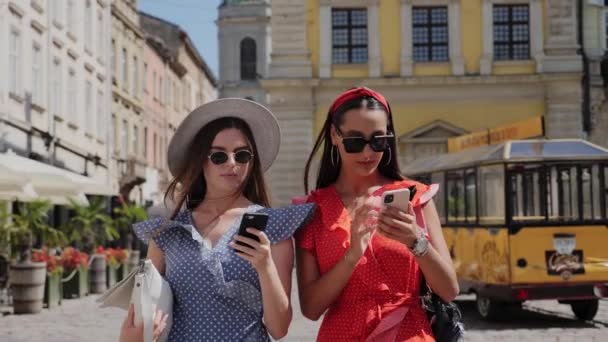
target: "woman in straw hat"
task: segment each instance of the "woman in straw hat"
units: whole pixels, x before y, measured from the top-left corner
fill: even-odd
[[[168,341],[269,341],[269,335],[276,340],[285,336],[292,317],[290,299],[293,252],[291,236],[312,214],[315,205],[308,204],[269,210],[269,200],[263,174],[272,164],[279,150],[280,132],[277,120],[268,109],[252,101],[241,99],[220,99],[201,106],[188,115],[178,128],[169,145],[168,156],[169,168],[174,178],[165,195],[176,204],[168,224],[160,218],[136,224],[133,230],[142,241],[149,243],[148,256],[170,284],[174,295],[173,320]],[[264,232],[251,228],[247,230],[260,241],[237,234],[243,214],[259,212],[269,215]],[[141,327],[134,327],[131,309],[121,331],[121,341],[141,340]],[[164,324],[162,316],[157,316],[156,334],[162,330]]]

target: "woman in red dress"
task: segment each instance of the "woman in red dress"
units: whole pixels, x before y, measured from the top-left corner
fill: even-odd
[[[388,103],[382,95],[368,88],[354,88],[343,93],[332,104],[325,123],[306,166],[305,186],[308,193],[308,175],[313,157],[322,145],[323,149],[315,190],[308,196],[307,201],[317,203],[317,209],[311,222],[297,234],[297,267],[301,308],[307,318],[316,320],[325,315],[317,338],[318,341],[434,341],[431,328],[419,299],[422,273],[431,289],[446,301],[452,301],[459,292],[455,271],[442,233],[437,211],[431,199],[438,189],[437,185],[428,186],[402,177],[398,166],[392,114]],[[387,207],[378,211],[380,197],[385,190],[416,187],[416,193],[408,207],[399,209]]]

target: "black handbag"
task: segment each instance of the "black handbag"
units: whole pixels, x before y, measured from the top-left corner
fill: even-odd
[[[436,342],[453,342],[464,341],[465,331],[461,313],[457,305],[453,302],[447,303],[436,294],[435,295],[427,285],[423,275],[422,278],[420,296],[423,309],[426,311]]]

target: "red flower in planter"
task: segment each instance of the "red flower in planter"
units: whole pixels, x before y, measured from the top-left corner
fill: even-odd
[[[121,264],[125,262],[127,259],[128,255],[127,251],[121,248],[113,249],[115,248],[109,248],[105,250],[106,259],[108,263],[112,266],[117,267]]]
[[[75,269],[81,266],[87,267],[89,258],[88,254],[79,251],[71,247],[67,247],[64,251],[62,259],[62,263],[65,269],[70,271]]]
[[[40,250],[32,250],[32,262],[47,262],[47,272],[52,273],[63,273],[63,268],[61,262],[61,258],[54,255],[49,255],[48,250],[45,246]]]

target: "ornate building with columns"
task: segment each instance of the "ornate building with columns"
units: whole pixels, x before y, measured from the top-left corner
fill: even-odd
[[[225,1],[234,13],[247,6],[261,6],[270,10],[270,26],[259,39],[251,35],[261,50],[255,55],[267,58],[267,66],[257,81],[263,90],[263,100],[279,118],[283,136],[280,156],[268,175],[276,204],[284,204],[303,192],[303,167],[314,140],[326,117],[328,108],[337,94],[353,86],[364,85],[384,93],[392,106],[398,139],[400,161],[404,164],[419,157],[447,152],[447,138],[540,116],[544,117],[545,135],[550,138],[586,138],[582,110],[582,85],[583,66],[578,33],[578,2],[574,0],[286,0],[260,1]],[[226,9],[220,7],[220,58],[226,70],[220,73],[222,91],[243,85],[236,77],[227,79],[228,71],[242,70],[245,52],[239,42],[247,31],[254,32],[250,25],[239,30],[236,24],[225,19]],[[239,25],[267,24],[260,15],[238,20]]]
[[[604,147],[608,147],[608,105],[606,94],[606,85],[608,78],[608,61],[606,58],[606,51],[608,47],[608,6],[608,1],[604,0],[589,0],[584,2],[582,10],[582,23],[581,27],[583,34],[583,45],[585,69],[584,88],[582,88],[588,92],[583,94],[583,110],[584,116],[583,125],[590,131],[589,140]]]

